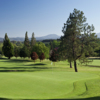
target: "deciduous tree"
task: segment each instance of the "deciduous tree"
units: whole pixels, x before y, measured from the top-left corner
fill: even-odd
[[[45,44],[41,42],[37,43],[33,46],[33,47],[31,52],[35,52],[39,55],[37,56],[40,56],[42,52],[43,54],[44,52],[45,58],[49,58],[49,48],[45,46]]]
[[[45,59],[44,53],[40,53],[42,54],[39,56],[40,61]]]
[[[32,60],[34,60],[34,63],[37,58],[38,60],[38,56],[36,52],[32,52],[31,57]]]
[[[49,61],[50,60],[53,62],[57,62],[58,58],[57,49],[53,49],[50,55]]]

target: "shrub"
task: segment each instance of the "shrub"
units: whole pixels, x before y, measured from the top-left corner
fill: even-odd
[[[34,60],[34,63],[37,58],[38,60],[38,56],[36,52],[32,52],[31,57],[32,60]]]
[[[53,49],[55,50],[51,50],[53,51],[51,52],[49,60],[54,61],[52,62],[56,62],[58,58],[57,49]]]
[[[42,54],[39,56],[40,61],[45,59],[44,53],[40,53]]]

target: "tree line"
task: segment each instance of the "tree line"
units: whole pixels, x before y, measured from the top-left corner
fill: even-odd
[[[34,33],[32,33],[32,37],[30,42],[28,38],[28,34],[26,31],[25,36],[24,45],[21,47],[17,46],[12,44],[9,39],[7,33],[6,33],[3,41],[3,45],[2,49],[4,56],[8,57],[9,59],[14,56],[17,58],[18,57],[24,58],[29,57],[27,58],[32,58],[32,53],[35,52],[37,53],[35,54],[37,54],[39,59],[41,60],[42,59],[45,57],[45,58],[49,58],[49,48],[45,46],[45,44],[41,42],[38,42],[37,44],[35,37],[34,38]],[[32,59],[35,60],[37,59]],[[41,57],[42,55],[42,58]]]

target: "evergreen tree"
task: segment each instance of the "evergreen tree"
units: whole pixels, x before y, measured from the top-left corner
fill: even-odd
[[[15,46],[14,49],[14,56],[17,58],[19,55],[20,51],[19,47]]]
[[[27,31],[25,34],[24,46],[23,49],[24,57],[30,57],[31,50],[29,41]]]
[[[20,49],[20,54],[19,52],[20,56],[20,57],[27,58],[25,57],[30,57],[30,52],[27,48],[26,46],[22,46],[24,47]]]
[[[29,48],[30,46],[28,36],[26,31],[25,36],[24,45]]]
[[[23,48],[20,48],[19,55],[21,58],[25,56],[24,55]]]
[[[63,39],[63,37],[60,38],[61,40],[59,47],[57,51],[58,52],[58,58],[59,60],[65,60],[68,59],[68,62],[70,63],[70,68],[72,68],[72,62],[73,61],[71,55],[68,55],[68,53],[66,52],[66,49],[68,48],[68,45],[66,43],[65,39]],[[71,51],[69,51],[71,53]],[[68,57],[70,58],[68,59]],[[70,57],[69,56],[70,56]]]
[[[94,53],[94,50],[97,45],[95,41],[97,40],[97,38],[95,34],[94,32],[93,34],[94,28],[94,27],[92,24],[91,26],[84,22],[86,22],[86,19],[83,12],[79,10],[75,9],[74,9],[73,13],[70,13],[70,15],[68,19],[64,25],[62,32],[64,33],[64,36],[61,37],[61,44],[63,44],[61,50],[63,52],[62,54],[63,56],[67,56],[69,62],[70,61],[74,61],[74,64],[75,72],[78,72],[76,64],[76,60],[79,59],[83,58],[84,56],[84,55],[88,54],[86,55],[90,55]]]
[[[7,35],[7,34],[6,32],[5,37],[3,43],[3,45],[2,50],[4,55],[10,59],[14,54],[14,50],[13,46],[10,41]]]
[[[36,40],[34,36],[34,32],[32,33],[31,44],[31,48],[36,44]]]

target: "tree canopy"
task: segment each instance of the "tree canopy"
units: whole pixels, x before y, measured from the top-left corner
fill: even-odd
[[[6,32],[5,37],[3,43],[3,45],[2,50],[4,55],[10,59],[14,54],[14,50],[13,46],[10,41],[7,35],[7,34]]]
[[[45,58],[49,58],[49,48],[45,46],[45,44],[41,42],[37,43],[33,46],[33,47],[31,52],[36,52],[38,55],[39,56],[42,54],[40,53],[44,53]]]
[[[59,54],[66,58],[68,58],[68,61],[74,61],[74,64],[75,72],[79,71],[77,69],[76,63],[76,60],[79,59],[83,58],[83,56],[87,54],[88,55],[92,55],[90,54],[94,53],[94,50],[97,45],[95,41],[97,40],[97,36],[96,36],[94,32],[93,34],[94,28],[94,27],[92,24],[91,26],[86,23],[86,17],[84,15],[83,11],[82,11],[75,9],[74,9],[72,13],[70,13],[68,20],[67,20],[65,24],[64,22],[64,26],[62,30],[62,31],[64,35],[64,36],[61,37],[61,41],[60,45],[59,50],[61,53]]]

